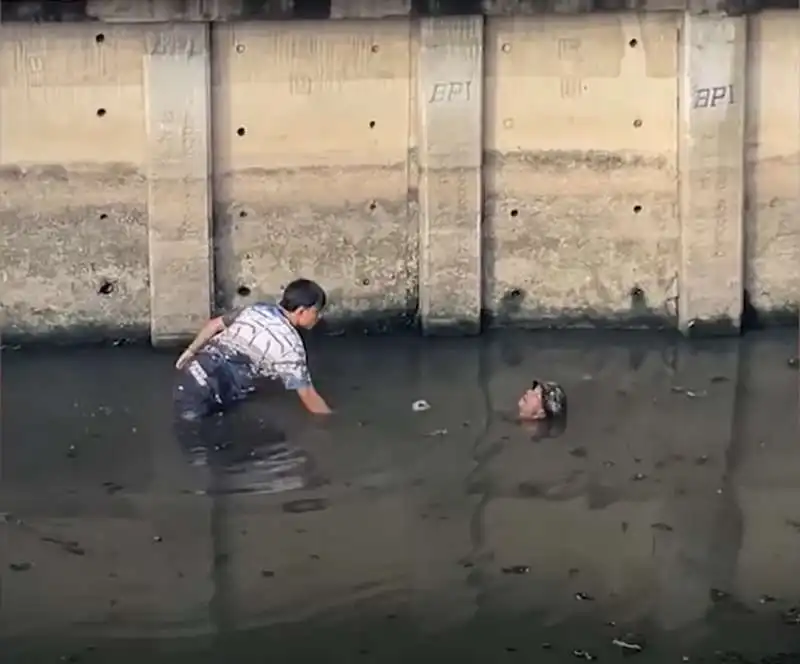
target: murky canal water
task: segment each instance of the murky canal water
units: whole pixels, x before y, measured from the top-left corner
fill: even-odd
[[[225,444],[205,455],[178,446],[171,425],[172,355],[134,348],[17,351],[3,353],[0,512],[0,662],[271,662],[613,661],[633,654],[640,662],[800,661],[800,625],[793,607],[800,604],[800,448],[797,437],[798,374],[786,361],[797,353],[796,334],[762,334],[740,341],[681,344],[665,338],[633,334],[506,334],[480,340],[310,339],[309,346],[316,383],[340,412],[327,424],[311,421],[292,396],[268,389],[233,416]],[[567,430],[542,438],[508,421],[518,396],[532,378],[558,380],[570,396]],[[414,413],[411,404],[423,398],[432,408]]]

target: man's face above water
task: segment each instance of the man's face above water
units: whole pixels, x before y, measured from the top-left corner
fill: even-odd
[[[527,389],[518,401],[519,417],[524,420],[540,420],[545,418],[546,414],[544,409],[543,400],[542,389],[539,384],[534,387]]]

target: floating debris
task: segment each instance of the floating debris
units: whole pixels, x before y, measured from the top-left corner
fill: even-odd
[[[713,376],[710,380],[711,384],[716,384],[720,383],[729,382],[729,378],[725,376],[719,375],[715,376]]]
[[[691,390],[687,390],[685,393],[687,397],[692,398],[700,398],[705,397],[709,394],[706,390],[695,391]]]
[[[160,536],[157,535],[153,537],[153,542],[157,543],[161,543],[163,540],[164,539]]]
[[[112,495],[124,489],[122,485],[112,482],[108,481],[103,483],[103,487],[105,488],[107,494]]]
[[[695,459],[695,464],[698,465],[703,465],[707,464],[709,460],[709,456],[704,454]]]
[[[796,369],[800,366],[800,358],[796,357],[792,357],[787,360],[787,364],[789,368]]]
[[[580,659],[584,659],[589,661],[593,661],[597,659],[596,656],[584,650],[577,649],[572,651],[573,656]]]
[[[781,619],[784,624],[789,625],[800,625],[800,607],[792,607],[781,613]]]
[[[552,644],[548,642],[544,642],[541,644],[541,648],[545,650],[549,650],[552,649]]]
[[[767,595],[765,594],[760,597],[759,602],[762,604],[772,603],[777,601],[777,598],[773,596]]]
[[[412,403],[412,412],[421,412],[429,410],[431,407],[427,401],[423,400],[418,400]]]
[[[585,447],[579,447],[572,448],[569,452],[570,455],[577,458],[584,458],[588,456],[588,453]]]
[[[656,522],[650,525],[652,529],[667,532],[671,532],[674,530],[672,526],[663,522]]]
[[[634,474],[631,478],[632,481],[642,481],[646,479],[647,479],[647,475],[639,472],[639,473]]]
[[[16,572],[23,572],[31,570],[33,566],[32,563],[26,562],[19,563],[13,563],[9,564],[9,570]]]
[[[321,498],[310,498],[286,502],[282,506],[282,510],[286,513],[298,514],[315,511],[320,511],[326,509],[328,506],[328,501]]]
[[[76,446],[72,443],[68,448],[67,453],[67,457],[70,458],[75,458],[78,456],[78,452]]]
[[[519,575],[526,574],[530,572],[530,567],[526,565],[516,565],[502,568],[502,572],[505,574],[512,574]]]
[[[709,594],[711,599],[716,602],[725,600],[729,599],[730,595],[728,592],[714,588],[712,588]]]
[[[800,522],[796,521],[797,520],[786,519],[785,522],[786,525],[791,527],[800,532]]]
[[[58,546],[66,552],[74,555],[83,556],[87,552],[79,544],[79,542],[72,540],[65,540],[54,537],[44,536],[39,538],[42,542],[54,544]]]
[[[574,596],[576,600],[581,601],[594,601],[595,599],[594,597],[583,592],[577,592]]]
[[[633,634],[628,634],[623,637],[613,639],[612,644],[630,653],[637,653],[642,651],[644,647],[644,642]]]
[[[445,436],[449,433],[447,429],[438,429],[425,434],[429,437],[438,437]]]

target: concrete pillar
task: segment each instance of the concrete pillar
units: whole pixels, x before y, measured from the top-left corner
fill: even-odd
[[[172,24],[153,27],[148,32],[144,71],[148,152],[148,195],[150,274],[151,336],[154,345],[167,344],[194,335],[210,314],[212,301],[212,258],[210,216],[210,83],[209,24]]]
[[[482,199],[483,17],[472,16],[422,20],[421,27],[418,72],[417,104],[419,153],[420,239],[420,311],[423,333],[479,333],[482,295],[481,229]]]
[[[687,12],[683,26],[681,47],[679,161],[680,174],[681,256],[679,306],[679,328],[686,334],[735,334],[739,332],[743,305],[744,271],[744,133],[745,71],[747,18],[714,14],[695,15]]]

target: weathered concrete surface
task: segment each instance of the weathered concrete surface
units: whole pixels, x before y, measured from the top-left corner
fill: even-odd
[[[731,20],[748,24],[747,64],[736,71],[750,82],[735,106],[746,106],[747,124],[730,135],[678,115],[681,13],[496,18],[487,20],[473,63],[483,50],[484,78],[469,85],[470,94],[483,90],[482,117],[475,100],[432,104],[465,90],[426,60],[419,21],[338,21],[214,24],[208,53],[148,56],[147,40],[169,32],[154,24],[119,26],[6,24],[2,29],[0,136],[2,295],[9,337],[60,334],[147,335],[164,341],[186,336],[210,310],[279,295],[282,285],[299,274],[321,280],[331,293],[333,323],[359,322],[384,328],[417,320],[477,323],[478,311],[518,324],[677,325],[681,301],[684,323],[729,317],[733,332],[754,312],[765,318],[794,311],[800,279],[800,237],[796,231],[800,95],[795,84],[800,68],[800,19],[790,11]],[[724,188],[725,211],[698,199],[699,171],[709,154],[737,169]],[[423,175],[437,149],[462,169],[440,186]],[[707,48],[692,55],[697,88],[713,65]],[[204,24],[184,27],[203,43]],[[211,64],[210,103],[204,71]],[[475,233],[482,205],[481,235]],[[683,102],[697,91],[683,90]]]
[[[140,332],[149,328],[149,312],[146,155],[142,85],[143,30],[135,28],[108,27],[108,43],[97,44],[91,25],[2,27],[0,35],[2,95],[0,101],[0,263],[2,274],[2,298],[8,334],[45,335],[51,333]]]
[[[150,336],[154,344],[168,343],[194,334],[210,317],[212,300],[211,163],[210,140],[211,86],[209,40],[209,26],[205,24],[158,26],[147,33],[144,72],[148,150],[147,161],[151,312]]]
[[[487,40],[486,197],[485,239],[486,306],[511,320],[624,320],[633,323],[673,318],[680,230],[676,206],[676,131],[677,17],[656,15],[594,16],[591,22],[576,18],[491,21]]]
[[[484,83],[483,68],[484,21],[482,17],[426,19],[421,24],[416,100],[419,127],[418,132],[420,235],[419,313],[423,332],[431,334],[443,329],[477,333],[481,330],[482,292],[482,239],[483,193],[482,180]]]
[[[744,288],[744,154],[746,79],[747,20],[716,14],[687,14],[681,32],[681,62],[679,154],[680,167],[679,198],[681,225],[681,252],[679,312],[679,328],[685,333],[696,333],[701,326],[720,332],[737,331],[741,324]]]
[[[800,87],[797,83],[800,78],[800,23],[791,12],[771,12],[752,18],[749,23],[747,74],[745,220],[745,282],[750,301],[758,311],[792,319],[800,291],[800,228],[797,223],[800,213],[800,198],[798,194],[798,175],[800,167]]]
[[[252,24],[220,26],[213,37],[216,50],[214,78],[216,209],[215,246],[220,304],[229,305],[273,296],[298,273],[319,278],[331,294],[331,317],[369,317],[372,312],[401,316],[416,309],[417,283],[417,231],[408,219],[409,27],[408,22],[318,23],[271,25]]]

